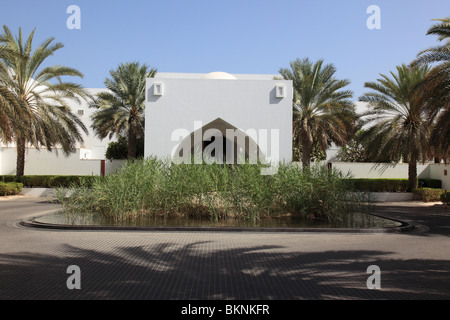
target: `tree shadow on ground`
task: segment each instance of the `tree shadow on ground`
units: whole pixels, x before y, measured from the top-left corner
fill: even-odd
[[[425,236],[433,236],[437,235],[450,236],[450,207],[446,209],[443,204],[436,204],[428,206],[419,206],[421,205],[414,206],[414,202],[409,205],[388,205],[376,206],[375,213],[385,217],[396,219],[401,221],[405,221],[417,226],[425,226],[428,230],[425,232],[413,232],[414,235]]]
[[[281,246],[251,246],[221,250],[208,250],[209,242],[198,242],[184,246],[166,243],[152,246],[141,246],[117,248],[108,248],[109,252],[102,250],[88,250],[72,246],[64,245],[57,253],[37,254],[27,252],[16,254],[0,254],[0,299],[119,299],[123,300],[140,299],[158,300],[233,299],[245,300],[340,299],[450,299],[450,260],[392,260],[387,251],[363,251],[285,252]],[[368,265],[378,265],[381,270],[381,290],[369,290],[365,284],[369,276],[366,272]],[[69,290],[65,284],[69,276],[66,272],[69,265],[78,265],[81,270],[81,290]]]

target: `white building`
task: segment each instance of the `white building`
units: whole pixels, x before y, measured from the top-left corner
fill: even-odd
[[[210,144],[209,149],[220,142],[225,147],[221,149],[226,157],[225,161],[237,161],[243,157],[252,158],[255,154],[259,159],[275,163],[282,161],[290,162],[292,158],[292,81],[274,80],[278,75],[232,75],[221,72],[214,72],[209,74],[186,74],[158,73],[156,77],[147,79],[146,108],[145,156],[155,156],[159,158],[172,157],[178,155],[188,156],[189,152],[195,149],[208,150],[205,144]],[[89,135],[83,134],[84,143],[76,145],[76,152],[66,157],[61,150],[48,151],[44,149],[38,150],[31,146],[27,148],[25,162],[25,175],[98,175],[102,173],[101,163],[105,156],[106,149],[111,140],[107,138],[101,141],[95,136],[91,126],[90,117],[95,110],[89,107],[87,102],[78,103],[70,100],[73,112],[79,116],[89,130]],[[16,171],[16,149],[14,144],[0,144],[0,175],[14,175]],[[233,135],[230,140],[235,142],[233,149],[226,150],[226,137],[230,129]],[[95,95],[104,89],[88,89],[91,94]],[[218,132],[224,139],[214,141]],[[218,158],[214,151],[208,155]],[[106,168],[106,172],[114,170]]]
[[[275,163],[282,161],[290,162],[292,158],[292,80],[275,80],[278,75],[266,75],[230,74],[222,72],[213,72],[206,74],[188,74],[158,73],[155,78],[147,78],[146,94],[145,131],[145,157],[154,156],[161,158],[169,158],[173,160],[190,161],[193,154],[200,151],[209,158],[219,162],[234,163],[244,158]]]

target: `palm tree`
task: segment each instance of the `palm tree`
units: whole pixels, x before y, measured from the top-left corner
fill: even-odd
[[[381,78],[374,82],[366,82],[364,87],[374,90],[360,97],[360,101],[368,102],[372,108],[364,117],[364,125],[369,127],[362,134],[362,141],[366,146],[368,155],[376,159],[385,159],[388,154],[391,161],[398,161],[403,157],[408,164],[409,191],[417,189],[417,161],[424,161],[429,158],[430,121],[426,113],[428,105],[428,98],[423,92],[421,85],[429,69],[427,66],[417,67],[410,67],[403,64],[397,67],[397,73],[390,72],[391,77],[381,74]]]
[[[12,120],[15,116],[13,115],[17,112],[21,112],[25,109],[17,98],[9,89],[5,83],[2,79],[8,78],[9,74],[8,69],[2,61],[9,58],[14,57],[21,58],[16,56],[15,56],[13,52],[3,45],[1,45],[0,48],[0,141],[8,143],[12,142],[14,129],[13,127]]]
[[[110,70],[111,79],[107,78],[104,83],[109,92],[103,92],[98,94],[96,103],[92,106],[99,109],[92,114],[93,128],[97,136],[101,139],[105,138],[109,135],[110,139],[114,134],[121,135],[126,135],[128,138],[128,158],[136,158],[136,141],[138,136],[143,136],[144,132],[144,118],[146,78],[154,77],[157,71],[153,68],[149,69],[147,65],[142,65],[138,62],[132,62],[119,65],[116,70]]]
[[[290,63],[291,70],[282,68],[279,72],[284,79],[293,81],[294,94],[293,101],[294,114],[293,121],[293,134],[295,140],[300,139],[302,152],[302,162],[303,168],[309,168],[311,160],[311,154],[314,143],[318,140],[320,147],[324,151],[333,143],[340,146],[346,142],[353,131],[353,125],[356,119],[356,115],[355,108],[351,100],[353,92],[346,90],[341,90],[349,84],[349,80],[339,80],[334,77],[336,70],[332,64],[324,65],[323,60],[319,60],[315,63],[310,62],[308,58],[302,60],[298,59]]]
[[[55,148],[60,147],[66,156],[75,151],[76,143],[83,141],[80,131],[80,127],[87,135],[87,129],[78,117],[71,112],[68,101],[73,100],[80,102],[80,98],[88,99],[89,95],[80,85],[70,82],[64,82],[61,77],[70,76],[84,77],[79,71],[65,66],[57,65],[40,68],[47,58],[63,47],[62,43],[55,43],[52,37],[44,41],[33,51],[32,45],[35,29],[31,32],[25,42],[20,28],[16,39],[7,27],[3,25],[3,32],[0,36],[0,45],[4,46],[11,54],[1,56],[0,82],[18,102],[8,117],[17,149],[17,166],[16,173],[18,177],[23,176],[25,167],[25,151],[28,142],[38,148],[42,146],[51,151]]]
[[[441,22],[434,25],[428,30],[427,35],[437,35],[440,41],[446,41],[441,45],[427,49],[419,53],[417,58],[411,65],[418,65],[435,64],[426,77],[424,85],[424,91],[428,94],[432,101],[429,105],[428,113],[435,122],[431,138],[431,142],[434,148],[435,155],[446,160],[450,159],[450,17],[443,19],[436,19]]]

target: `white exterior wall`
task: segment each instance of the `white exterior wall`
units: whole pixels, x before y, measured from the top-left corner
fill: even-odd
[[[80,160],[80,150],[68,157],[65,157],[60,149],[57,156],[55,152],[49,152],[45,150],[40,151],[33,148],[27,149],[25,160],[25,175],[101,175],[101,160]],[[16,175],[16,148],[0,148],[0,175]],[[105,160],[105,174],[108,175],[113,173],[119,169],[125,162],[125,160],[115,160],[111,161]]]
[[[105,165],[105,175],[109,175],[114,173],[122,167],[126,162],[126,160],[111,160],[113,161],[106,160]]]
[[[191,133],[200,128],[194,128],[194,121],[201,121],[203,126],[219,118],[245,132],[250,129],[255,129],[258,133],[261,128],[266,130],[270,145],[271,129],[279,130],[279,161],[292,162],[292,82],[284,80],[267,80],[274,78],[270,76],[255,76],[255,80],[250,80],[251,75],[236,76],[237,80],[211,79],[202,79],[198,76],[189,75],[189,79],[172,77],[166,79],[167,75],[162,74],[160,78],[147,79],[145,117],[146,121],[145,146],[145,157],[154,156],[162,158],[170,157],[173,150],[183,140],[171,141],[172,133],[177,129],[186,129]],[[285,94],[284,98],[277,98],[275,88],[276,84],[284,84]],[[163,84],[163,95],[155,96],[153,92],[155,82]],[[270,146],[266,148],[260,141],[256,141],[262,152],[270,156]]]
[[[366,163],[355,163],[333,162],[331,167],[338,169],[344,174],[348,173],[354,178],[389,178],[408,179],[408,164],[388,164]],[[417,170],[418,178],[430,178],[430,171],[429,164],[422,165],[418,163]]]
[[[100,160],[80,160],[80,154],[79,150],[68,157],[64,156],[63,152],[59,150],[57,155],[55,151],[49,152],[46,150],[39,150],[32,148],[26,150],[25,161],[25,175],[100,175]],[[16,148],[1,148],[0,175],[16,175]]]
[[[78,115],[78,110],[83,110],[83,115],[77,116],[81,119],[88,130],[88,136],[83,132],[82,136],[84,141],[81,145],[78,143],[76,147],[82,149],[86,149],[85,152],[80,152],[81,159],[105,159],[105,153],[109,143],[112,141],[117,141],[116,136],[111,139],[107,137],[105,139],[101,140],[96,137],[92,128],[91,127],[92,124],[90,116],[97,110],[93,108],[89,108],[89,104],[82,100],[81,105],[71,99],[68,103],[72,110],[75,115]],[[87,89],[91,95],[95,96],[97,94],[108,90],[104,89],[99,89]]]
[[[442,189],[450,190],[450,164],[446,165],[442,164],[430,164],[429,169],[430,169],[430,173],[429,177],[433,179],[440,179],[442,182]],[[447,172],[447,175],[445,175],[444,170],[448,171]]]
[[[15,175],[16,173],[16,148],[9,148],[1,147],[0,150],[0,175]]]

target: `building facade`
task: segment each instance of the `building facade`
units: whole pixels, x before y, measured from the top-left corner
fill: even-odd
[[[185,162],[196,161],[213,161],[223,163],[237,163],[245,160],[269,163],[288,162],[292,161],[292,80],[277,80],[275,75],[262,75],[230,74],[222,72],[213,72],[206,74],[187,74],[159,73],[153,78],[147,79],[145,121],[145,155]]]

